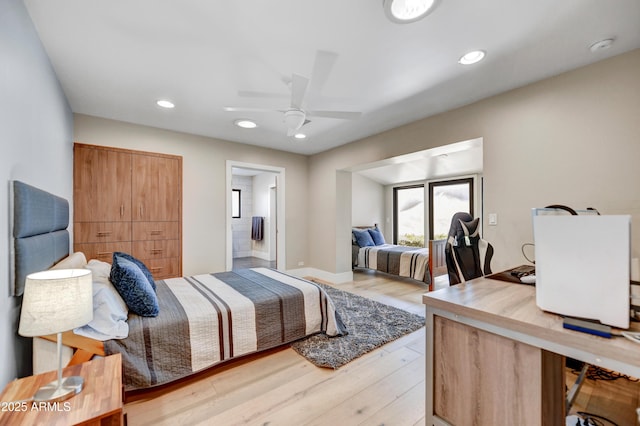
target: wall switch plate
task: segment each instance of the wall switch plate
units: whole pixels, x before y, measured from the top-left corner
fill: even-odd
[[[488,218],[488,225],[495,226],[496,226],[498,221],[497,214],[498,213],[489,213]]]

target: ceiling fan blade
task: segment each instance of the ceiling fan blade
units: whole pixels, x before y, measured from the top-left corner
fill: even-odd
[[[306,78],[297,74],[292,74],[291,93],[291,108],[301,109],[302,102],[304,98],[309,80]]]
[[[362,114],[362,112],[348,111],[306,111],[308,117],[309,116],[331,118],[351,120],[359,118]]]
[[[316,93],[320,93],[326,82],[339,56],[334,52],[319,50],[317,52],[312,70],[311,79],[309,86],[309,92],[316,94]]]
[[[238,96],[242,97],[259,98],[281,99],[285,99],[289,97],[289,95],[285,93],[272,93],[268,92],[250,91],[238,91]]]
[[[270,112],[277,111],[276,109],[262,108],[240,107],[226,107],[222,108],[226,111],[233,112]]]

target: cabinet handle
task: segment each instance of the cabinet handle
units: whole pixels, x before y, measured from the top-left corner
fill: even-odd
[[[161,249],[151,249],[151,253],[154,254],[162,253],[165,250]]]
[[[103,257],[108,255],[112,255],[113,252],[98,252],[97,255],[99,257]]]
[[[164,268],[160,267],[151,267],[150,270],[154,272],[157,272],[162,270]]]
[[[139,217],[142,218],[143,216],[143,207],[144,206],[140,205],[139,210]]]
[[[97,234],[98,237],[105,236],[107,236],[111,234],[111,231],[99,231]]]
[[[151,230],[150,233],[152,235],[160,235],[162,234],[162,230]]]
[[[122,218],[124,215],[124,205],[121,205],[120,208],[120,214]]]

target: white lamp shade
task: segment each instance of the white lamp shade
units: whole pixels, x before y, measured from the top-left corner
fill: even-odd
[[[28,275],[25,284],[19,328],[18,333],[23,336],[29,337],[47,335],[67,331],[85,325],[93,319],[92,280],[91,271],[86,269],[62,269],[60,270],[49,270]]]

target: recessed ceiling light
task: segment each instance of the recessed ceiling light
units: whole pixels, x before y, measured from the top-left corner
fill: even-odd
[[[399,23],[407,23],[414,22],[426,16],[433,10],[437,0],[383,0],[383,7],[386,15],[392,22]]]
[[[235,121],[234,120],[234,124],[239,127],[247,129],[257,128],[257,124],[254,122],[250,120],[244,119],[239,119]]]
[[[611,39],[607,39],[601,40],[593,44],[589,48],[591,52],[597,52],[597,51],[606,49],[610,48],[613,43],[614,43],[614,38],[609,38]]]
[[[306,134],[300,133],[296,133],[294,136],[294,138],[299,139],[305,139],[307,137]]]
[[[159,100],[155,103],[160,107],[170,109],[175,107],[175,104],[172,102],[168,100]]]
[[[485,52],[481,50],[475,50],[477,51],[472,51],[467,53],[461,57],[458,61],[461,64],[465,65],[469,65],[474,64],[482,60],[485,56]]]

